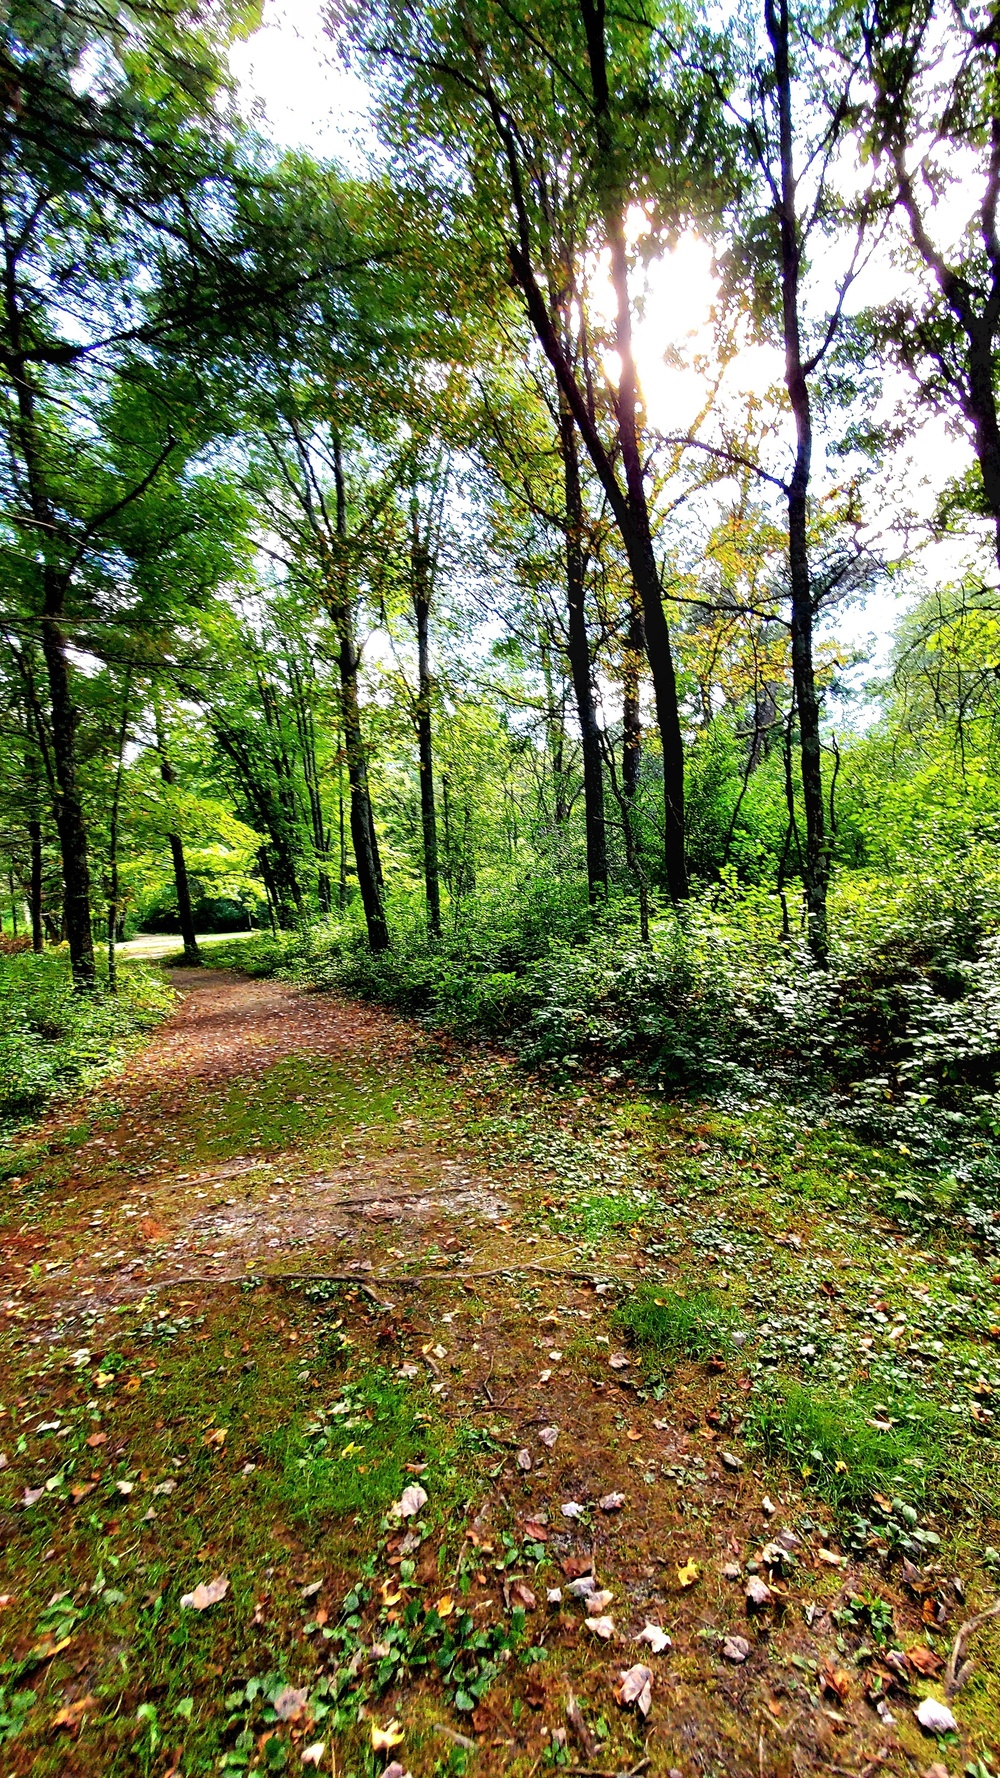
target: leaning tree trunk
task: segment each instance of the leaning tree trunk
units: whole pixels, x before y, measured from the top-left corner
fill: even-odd
[[[196,936],[187,867],[182,838],[175,832],[169,832],[168,838],[172,859],[185,964],[194,967],[200,966],[201,960]],[[166,739],[158,706],[154,706],[157,745],[160,761],[160,773],[162,782],[169,787],[175,783],[175,775],[168,755]]]
[[[616,340],[621,367],[617,405],[618,433],[628,497],[629,532],[625,540],[635,589],[639,596],[663,757],[664,837],[664,861],[669,894],[675,903],[685,899],[689,891],[685,852],[684,757],[673,657],[653,544],[638,421],[638,387],[633,348],[624,227],[619,209],[610,210],[607,221],[617,311]]]
[[[413,600],[417,632],[418,654],[418,695],[416,709],[425,889],[428,929],[433,938],[439,938],[441,929],[439,867],[433,765],[432,702],[432,685],[430,667],[429,624],[431,591],[430,568],[426,547],[415,523],[412,542]]]
[[[595,703],[585,605],[585,574],[583,548],[584,517],[575,424],[564,394],[560,391],[559,414],[560,446],[563,465],[566,521],[566,564],[569,661],[582,746],[588,888],[591,903],[607,898],[607,851],[601,735]]]
[[[787,492],[789,538],[788,553],[791,596],[791,650],[794,693],[799,716],[801,778],[806,831],[803,871],[809,943],[816,962],[825,967],[828,955],[827,895],[830,869],[823,803],[820,714],[813,659],[814,608],[811,588],[807,527],[807,503],[811,464],[812,431],[810,394],[802,357],[798,304],[801,258],[796,211],[796,179],[794,167],[788,0],[766,0],[766,25],[772,49],[779,128],[780,180],[779,231],[780,242],[785,380],[796,431],[796,457]]]

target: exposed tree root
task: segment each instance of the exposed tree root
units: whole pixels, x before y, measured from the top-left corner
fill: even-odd
[[[960,1627],[955,1639],[945,1671],[944,1678],[946,1695],[952,1696],[966,1683],[976,1665],[971,1659],[963,1661],[964,1646],[969,1635],[987,1620],[1000,1614],[1000,1600],[997,1600],[991,1607],[973,1616]]]

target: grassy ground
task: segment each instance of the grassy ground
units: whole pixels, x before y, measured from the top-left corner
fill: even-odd
[[[951,1700],[958,1732],[927,1735],[913,1713],[926,1694],[944,1701],[944,1665],[959,1627],[1000,1594],[995,1402],[1000,1394],[1000,1279],[953,1204],[936,1199],[906,1163],[775,1110],[730,1112],[625,1097],[610,1084],[542,1088],[490,1052],[461,1056],[388,1016],[266,983],[192,973],[181,1010],[125,1076],[26,1135],[6,1159],[0,1314],[0,1764],[3,1777],[314,1770],[374,1778],[396,1759],[417,1778],[559,1769],[695,1774],[923,1773],[934,1763],[983,1778],[1000,1763],[1000,1620],[985,1621],[968,1639],[976,1669]],[[653,1675],[649,1718],[614,1689],[639,1662]],[[636,1638],[650,1621],[673,1639],[662,1653]],[[591,1620],[573,1585],[611,1594]]]

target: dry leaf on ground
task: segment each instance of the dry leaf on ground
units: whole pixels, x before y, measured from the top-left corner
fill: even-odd
[[[273,1708],[279,1720],[291,1722],[296,1721],[304,1714],[308,1700],[308,1688],[297,1689],[286,1685],[273,1699]]]
[[[393,1718],[383,1730],[373,1719],[370,1726],[371,1744],[373,1751],[377,1752],[390,1750],[404,1740],[404,1735],[398,1719]]]
[[[932,1697],[927,1697],[919,1704],[914,1713],[919,1724],[928,1732],[937,1735],[955,1731],[958,1727],[957,1720],[949,1707]]]
[[[224,1599],[229,1589],[229,1579],[224,1576],[217,1576],[207,1583],[198,1583],[192,1592],[182,1596],[180,1603],[182,1608],[202,1611]]]
[[[746,1661],[750,1653],[750,1645],[746,1638],[738,1635],[731,1635],[724,1640],[721,1651],[724,1658],[736,1664],[741,1664]]]
[[[643,1717],[648,1716],[651,1706],[651,1697],[653,1682],[653,1672],[645,1665],[637,1664],[621,1673],[619,1684],[614,1687],[614,1694],[617,1702],[624,1708],[634,1704]]]
[[[427,1502],[429,1497],[425,1489],[419,1484],[412,1484],[405,1488],[399,1501],[395,1503],[391,1509],[400,1519],[415,1516]]]

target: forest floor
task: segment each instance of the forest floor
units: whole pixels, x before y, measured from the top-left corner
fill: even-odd
[[[396,1775],[595,1773],[744,1775],[969,1773],[987,1778],[1000,1756],[1000,1617],[971,1626],[963,1648],[976,1667],[948,1702],[959,1728],[934,1735],[916,1721],[922,1699],[944,1702],[953,1640],[1000,1592],[993,1401],[1000,1393],[997,1265],[913,1186],[906,1157],[868,1151],[832,1128],[804,1128],[785,1110],[664,1104],[604,1081],[540,1084],[495,1050],[463,1051],[381,1011],[222,972],[177,970],[178,1010],[118,1077],[24,1133],[6,1159],[0,1247],[0,1778],[298,1770],[372,1778],[394,1763]]]

